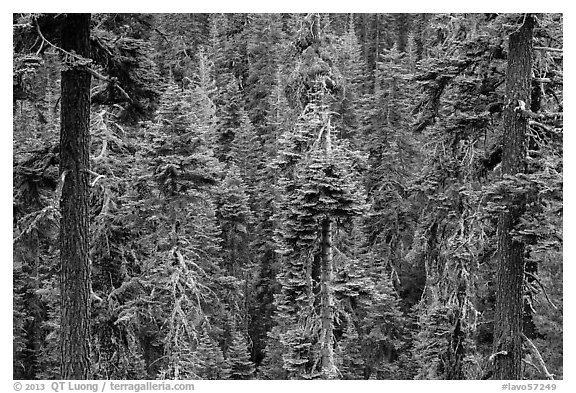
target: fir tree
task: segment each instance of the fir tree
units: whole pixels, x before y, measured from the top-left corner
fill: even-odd
[[[250,356],[245,337],[239,332],[235,332],[232,344],[228,350],[227,355],[227,360],[230,371],[229,379],[242,380],[253,379],[255,368],[253,363],[250,359]]]
[[[334,109],[338,114],[336,121],[337,127],[341,130],[340,136],[345,139],[352,139],[356,141],[362,141],[361,135],[357,135],[358,130],[362,128],[362,119],[368,103],[366,95],[368,79],[367,72],[367,65],[363,62],[362,53],[362,49],[356,33],[353,16],[350,14],[347,30],[336,47],[336,66],[342,76],[343,82],[343,92],[342,97],[337,103]]]
[[[263,158],[256,153],[262,150],[261,146],[261,142],[246,112],[242,109],[240,113],[240,126],[232,143],[230,156],[232,160],[239,171],[242,178],[247,184],[252,200],[254,200],[254,189],[257,183],[259,170],[263,165]]]
[[[213,340],[207,332],[205,328],[201,333],[198,344],[193,356],[193,360],[194,366],[193,371],[198,379],[218,380],[223,379],[228,379],[230,375],[230,371],[229,366],[224,357],[221,349]]]
[[[494,379],[521,379],[522,339],[521,340],[524,272],[524,244],[510,236],[509,232],[514,223],[523,212],[523,201],[508,201],[509,208],[499,216],[498,233],[499,265],[497,269],[497,283],[494,346],[495,366]],[[526,142],[527,120],[513,112],[524,110],[523,105],[530,106],[529,90],[531,85],[532,59],[533,15],[527,14],[517,32],[510,34],[508,67],[506,85],[506,96],[508,103],[504,115],[504,131],[502,161],[504,175],[516,175],[522,172],[523,162],[526,155]],[[519,109],[513,109],[515,101],[518,105]]]
[[[215,144],[216,148],[215,153],[218,158],[221,162],[229,161],[233,142],[238,131],[242,125],[242,119],[243,109],[241,101],[242,99],[237,79],[229,73],[222,76],[225,83],[223,87],[219,89],[217,97],[215,98],[216,110],[216,114],[218,121],[216,128],[217,134]]]
[[[61,379],[89,379],[91,374],[90,365],[90,325],[89,321],[90,309],[91,282],[88,252],[89,217],[88,206],[89,191],[88,187],[89,153],[90,85],[91,77],[86,71],[81,59],[79,64],[71,64],[70,69],[62,73],[62,104],[60,146],[60,174],[62,184],[60,206],[62,217],[60,226],[61,280]],[[90,50],[90,14],[69,15],[62,28],[62,49],[75,52],[80,56],[88,57]]]
[[[252,122],[259,133],[266,124],[266,120],[271,110],[269,97],[273,91],[269,88],[275,84],[276,72],[279,67],[287,67],[287,64],[283,64],[287,50],[287,41],[282,28],[281,14],[257,14],[251,15],[250,24],[246,27],[247,45],[247,55],[250,60],[248,66],[248,75],[246,81],[246,109]]]
[[[227,171],[227,175],[223,180],[220,187],[217,192],[217,216],[222,230],[223,240],[223,249],[224,253],[223,262],[230,275],[238,277],[244,277],[250,265],[250,244],[249,229],[252,225],[253,220],[253,216],[248,203],[248,194],[244,183],[236,166],[232,165]]]

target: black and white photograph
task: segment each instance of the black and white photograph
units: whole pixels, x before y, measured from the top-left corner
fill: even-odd
[[[211,13],[13,13],[12,190],[12,382],[15,390],[76,391],[91,389],[88,381],[109,381],[100,391],[133,389],[121,381],[148,381],[140,391],[179,381],[171,390],[194,391],[195,381],[210,380],[447,380],[504,381],[491,390],[554,390],[564,377],[563,290],[563,111],[564,14],[528,12],[518,4],[518,13],[377,12]],[[58,390],[48,381],[77,381]],[[209,392],[209,385],[197,385],[195,390]]]

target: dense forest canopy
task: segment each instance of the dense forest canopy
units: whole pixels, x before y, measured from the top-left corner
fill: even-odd
[[[563,153],[563,17],[559,14],[13,14],[13,375],[15,379],[91,378],[104,379],[563,379],[562,197]]]

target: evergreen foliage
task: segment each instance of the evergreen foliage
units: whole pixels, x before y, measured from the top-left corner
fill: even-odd
[[[230,379],[243,380],[252,379],[255,371],[254,363],[250,359],[250,355],[246,341],[246,340],[240,332],[235,332],[232,344],[228,350],[227,359],[230,370]]]
[[[534,14],[532,69],[527,102],[510,101],[506,71],[511,60],[508,42],[529,17],[523,14],[94,14],[90,28],[91,52],[83,57],[63,50],[61,33],[67,14],[13,14],[13,366],[15,379],[59,379],[62,336],[60,272],[61,156],[70,146],[60,146],[62,73],[80,67],[91,75],[87,186],[87,254],[90,261],[90,375],[98,379],[488,379],[498,375],[501,353],[494,348],[497,283],[499,220],[518,205],[507,235],[524,249],[520,319],[522,324],[521,377],[525,379],[563,378],[563,232],[563,17],[559,14]],[[516,172],[502,165],[510,116],[526,125],[523,154]]]
[[[195,375],[200,379],[216,380],[221,379],[226,379],[229,375],[230,370],[226,361],[220,348],[209,335],[205,329],[201,335],[193,358],[194,370]]]

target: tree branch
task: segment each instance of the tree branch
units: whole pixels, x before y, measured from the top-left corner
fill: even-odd
[[[550,78],[545,78],[533,77],[532,80],[539,83],[550,83],[552,82]]]
[[[526,271],[524,272],[527,276],[528,275],[531,277],[538,283],[542,290],[549,304],[556,310],[558,310],[557,306],[552,302],[547,293],[545,289],[545,288],[541,282],[538,277],[531,273]]]
[[[558,117],[563,117],[563,113],[535,113],[525,108],[525,104],[523,101],[519,101],[518,106],[514,108],[514,112],[518,113],[522,116],[526,118],[543,120],[548,119],[554,119]]]
[[[534,45],[533,49],[536,50],[552,52],[563,53],[563,49],[547,47],[535,46]]]
[[[69,172],[67,169],[62,172],[56,189],[55,196],[56,196],[55,203],[59,203],[60,200],[62,195],[62,192],[65,180],[66,177]]]
[[[53,44],[45,38],[40,29],[40,27],[38,23],[36,23],[36,28],[39,35],[42,40],[41,46],[37,53],[38,54],[41,50],[43,46],[43,43],[47,43],[48,45],[61,52],[65,54],[82,62],[82,64],[87,65],[91,63],[93,61],[90,59],[88,59],[73,53],[67,51]]]
[[[157,28],[153,26],[148,22],[142,19],[138,18],[137,17],[138,22],[139,22],[144,25],[148,28],[152,29],[158,33],[166,42],[170,42],[168,38],[167,39],[167,34],[163,32]]]
[[[99,179],[107,177],[104,175],[98,175],[95,179],[90,185],[92,187],[94,187],[98,181]]]
[[[541,127],[543,129],[548,132],[552,132],[553,130],[553,128],[549,126],[543,124],[539,122],[532,120],[531,121],[530,119],[529,124],[531,127],[532,125]]]
[[[93,69],[91,68],[87,68],[86,71],[96,78],[107,82],[112,84],[119,90],[123,97],[127,99],[129,103],[133,103],[134,101],[118,83],[114,78],[107,77],[99,73]]]
[[[82,64],[88,65],[92,63],[92,59],[88,59],[73,53],[67,51],[53,44],[44,37],[42,33],[38,24],[36,24],[37,31],[42,40],[42,42],[37,54],[40,52],[43,47],[43,44],[46,43],[57,50],[82,62]],[[107,82],[112,84],[119,90],[123,97],[131,103],[134,103],[134,101],[118,83],[114,78],[107,77],[99,73],[93,69],[87,66],[86,71],[96,78]],[[109,51],[107,52],[111,55]]]
[[[533,368],[539,372],[541,371],[540,368],[531,362],[525,359],[522,359],[522,362],[533,367]]]
[[[532,355],[537,361],[540,367],[540,372],[541,370],[548,380],[554,380],[554,374],[549,373],[549,372],[541,355],[534,343],[523,333],[522,332],[522,337],[526,342],[528,344],[528,348]]]
[[[508,354],[508,352],[504,350],[497,352],[490,355],[488,360],[491,361],[493,361],[496,357],[497,356],[501,355],[503,356],[507,356]]]

